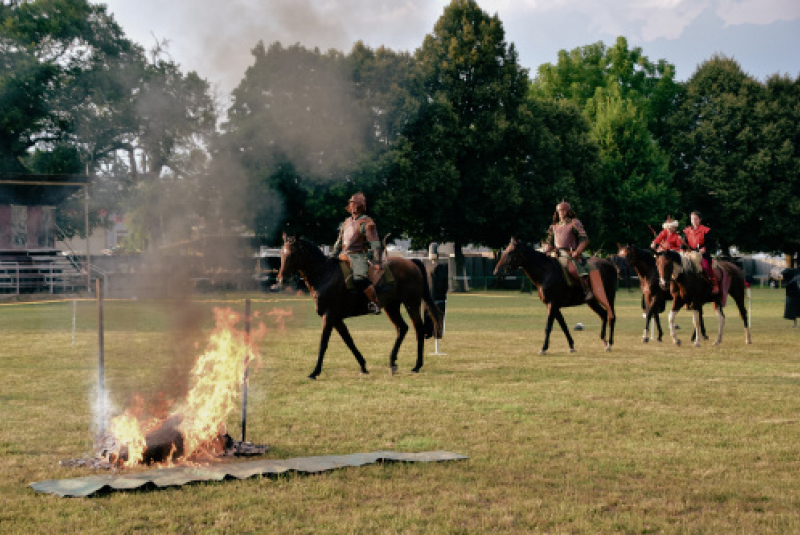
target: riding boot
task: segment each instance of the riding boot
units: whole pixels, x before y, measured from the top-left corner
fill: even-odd
[[[702,264],[703,270],[705,275],[712,286],[712,294],[716,294],[719,293],[719,283],[715,273],[712,267],[704,260]]]
[[[364,293],[369,300],[368,307],[369,313],[374,314],[380,314],[381,310],[380,304],[377,297],[375,289],[373,285],[370,285],[364,289]]]
[[[584,291],[584,298],[586,302],[587,302],[593,298],[593,295],[588,278],[587,276],[579,276],[578,279]]]
[[[608,318],[610,320],[615,318],[612,308],[607,299],[601,275],[599,270],[593,270],[589,272],[589,277],[594,295],[597,301],[606,309]]]

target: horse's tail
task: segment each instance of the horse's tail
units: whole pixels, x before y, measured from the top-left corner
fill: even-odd
[[[441,338],[443,331],[443,314],[434,301],[428,281],[427,271],[423,262],[418,259],[411,259],[421,272],[423,284],[423,298],[425,311],[428,318],[433,322],[433,334],[435,338]]]

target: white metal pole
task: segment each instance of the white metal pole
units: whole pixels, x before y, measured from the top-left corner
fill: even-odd
[[[751,289],[748,285],[746,292],[747,292],[748,306],[748,328],[751,328]]]
[[[73,348],[75,346],[76,330],[76,301],[77,300],[73,299],[72,304],[72,309],[73,313],[72,320],[72,344]]]

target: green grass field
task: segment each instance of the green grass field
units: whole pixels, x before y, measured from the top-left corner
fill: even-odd
[[[352,319],[347,323],[372,372],[365,377],[335,332],[322,374],[316,383],[306,379],[315,362],[320,325],[309,297],[250,295],[270,330],[262,345],[262,367],[250,377],[248,439],[271,445],[270,458],[352,453],[390,449],[398,451],[448,450],[470,456],[468,461],[432,464],[390,464],[344,469],[313,476],[296,475],[189,485],[181,488],[113,493],[87,499],[65,499],[33,492],[29,482],[84,476],[95,472],[58,466],[58,461],[90,454],[91,399],[97,375],[97,308],[92,301],[78,301],[76,343],[72,346],[72,302],[0,305],[0,533],[181,532],[477,533],[482,532],[696,532],[729,533],[800,532],[800,330],[782,318],[784,291],[753,289],[753,345],[745,346],[742,325],[731,302],[722,346],[688,344],[691,319],[686,311],[677,315],[683,346],[641,342],[643,326],[638,293],[621,289],[617,301],[618,318],[615,348],[607,354],[598,339],[599,320],[587,307],[566,309],[567,324],[585,323],[586,331],[574,332],[577,352],[570,354],[561,331],[554,331],[548,356],[541,356],[545,309],[535,296],[515,292],[450,295],[442,356],[428,356],[421,374],[409,373],[414,363],[413,337],[401,348],[399,374],[390,376],[387,362],[395,331],[384,316]],[[133,393],[180,392],[188,369],[212,326],[211,306],[243,307],[242,294],[180,305],[162,302],[110,301],[106,303],[106,381],[114,403],[122,407]],[[282,331],[267,312],[276,308],[293,310]],[[239,436],[238,414],[230,415],[229,433]],[[708,332],[716,333],[716,317],[708,311]]]

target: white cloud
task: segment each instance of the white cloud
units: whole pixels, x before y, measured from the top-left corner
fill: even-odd
[[[719,0],[716,12],[728,25],[751,24],[766,25],[778,21],[790,21],[800,18],[800,1],[796,0]]]

